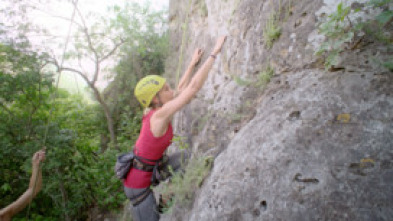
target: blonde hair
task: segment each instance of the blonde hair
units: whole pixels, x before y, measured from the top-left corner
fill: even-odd
[[[144,109],[143,114],[143,115],[147,115],[150,111],[152,108],[150,107],[148,107]]]

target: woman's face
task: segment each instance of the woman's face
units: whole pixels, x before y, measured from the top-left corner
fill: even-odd
[[[162,103],[163,104],[164,104],[173,99],[174,97],[174,92],[171,87],[170,87],[168,83],[165,83],[165,84],[162,89],[158,92],[159,98]]]

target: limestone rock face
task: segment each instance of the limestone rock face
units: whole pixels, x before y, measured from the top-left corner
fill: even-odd
[[[302,0],[296,1],[244,0],[200,0],[188,1],[170,0],[171,59],[167,60],[167,76],[175,81],[179,60],[183,61],[182,72],[190,60],[194,49],[200,46],[206,50],[202,62],[206,59],[217,37],[226,34],[228,38],[222,52],[218,57],[206,83],[196,98],[175,119],[175,132],[186,137],[194,152],[216,156],[211,174],[197,193],[193,207],[185,209],[175,208],[173,213],[162,216],[162,220],[368,220],[393,220],[393,73],[374,62],[388,58],[393,52],[379,43],[372,41],[365,44],[359,49],[348,50],[341,54],[339,63],[334,70],[326,71],[321,61],[314,53],[324,37],[318,34],[317,24],[338,5],[339,0]],[[272,48],[267,48],[263,38],[264,28],[269,15],[275,11],[280,16],[281,35],[274,43]],[[274,74],[266,87],[259,83],[261,74],[268,66],[274,68]],[[183,29],[186,38],[182,45]],[[351,3],[364,4],[364,0]],[[180,51],[183,45],[184,51],[182,57]]]
[[[392,186],[393,172],[392,156],[393,136],[393,100],[390,96],[393,80],[381,79],[372,73],[352,74],[336,73],[327,75],[315,70],[306,70],[288,75],[284,83],[267,92],[264,96],[256,115],[233,139],[226,150],[217,157],[212,174],[204,185],[191,213],[191,220],[390,220],[393,216],[392,202],[393,198]]]

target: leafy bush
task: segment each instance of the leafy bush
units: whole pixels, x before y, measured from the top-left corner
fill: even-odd
[[[316,53],[317,55],[321,55],[323,53],[328,51],[329,53],[325,62],[325,66],[329,69],[332,65],[336,65],[338,62],[339,54],[343,49],[343,44],[347,43],[352,41],[354,34],[354,30],[348,31],[348,25],[344,20],[348,15],[351,9],[350,6],[344,8],[341,2],[337,7],[337,11],[329,16],[329,19],[324,23],[319,26],[320,33],[326,36],[328,40],[322,44]]]
[[[391,59],[391,61],[382,62],[384,63],[382,64],[383,66],[391,71],[393,71],[393,59]]]
[[[234,76],[234,81],[235,81],[237,85],[242,86],[248,86],[252,84],[252,81],[250,80],[244,79],[238,76]]]
[[[43,189],[32,202],[30,206],[30,210],[26,209],[16,216],[14,220],[23,220],[27,217],[36,220],[75,220],[86,219],[88,208],[96,205],[107,210],[119,207],[125,198],[122,189],[122,184],[114,176],[112,168],[117,154],[111,150],[99,155],[99,135],[102,131],[97,117],[98,113],[94,106],[85,104],[81,97],[69,95],[66,91],[60,90],[56,91],[52,84],[51,74],[42,72],[39,56],[33,53],[22,52],[11,45],[0,45],[0,64],[9,64],[5,67],[0,65],[0,118],[1,122],[0,127],[0,173],[5,175],[0,176],[0,208],[4,207],[19,197],[27,188],[31,172],[31,158],[34,152],[42,148],[45,131],[48,131],[46,142],[47,156],[42,168],[43,174]],[[51,97],[54,93],[58,94],[55,101]],[[127,125],[134,119],[127,119]],[[137,121],[133,126],[138,127]]]
[[[201,185],[207,175],[210,171],[213,160],[213,157],[195,157],[190,160],[185,168],[185,173],[175,173],[171,179],[161,193],[164,196],[173,196],[170,203],[167,203],[169,207],[176,205],[187,206],[193,200],[195,192]],[[166,208],[168,212],[170,208]]]
[[[113,85],[106,89],[105,98],[108,102],[115,120],[119,145],[119,151],[109,149],[103,153],[101,138],[107,134],[107,127],[102,109],[97,105],[86,104],[81,97],[67,93],[66,91],[55,88],[53,84],[53,73],[45,73],[43,67],[47,57],[32,52],[27,41],[22,45],[0,44],[0,146],[0,200],[0,208],[4,207],[19,197],[27,188],[31,171],[31,158],[34,152],[43,147],[44,141],[47,148],[47,156],[43,166],[43,189],[32,202],[30,210],[24,210],[13,219],[23,221],[27,217],[34,220],[87,220],[89,208],[96,207],[106,211],[121,207],[126,198],[120,181],[114,176],[113,169],[116,156],[121,152],[130,150],[139,133],[141,121],[141,110],[136,100],[132,98],[132,90],[138,79],[147,74],[161,74],[164,70],[164,62],[168,46],[165,19],[165,13],[157,12],[149,12],[135,5],[128,4],[124,10],[113,8],[119,12],[112,26],[113,30],[122,29],[127,31],[122,37],[135,44],[128,44],[120,49],[121,55],[114,71],[116,75]],[[134,17],[134,8],[139,13]],[[133,18],[132,23],[127,19]]]
[[[278,25],[278,17],[274,12],[272,13],[271,13],[267,21],[263,30],[263,37],[265,44],[268,48],[271,48],[273,46],[273,42],[278,39],[281,34],[281,29]]]
[[[364,37],[357,37],[365,35],[360,32],[364,32],[387,44],[391,44],[391,37],[386,36],[384,29],[388,23],[392,23],[393,11],[389,9],[388,3],[389,5],[392,0],[370,0],[368,3],[356,9],[351,9],[351,6],[344,6],[343,2],[339,3],[335,12],[329,15],[327,19],[319,25],[319,30],[326,38],[325,43],[324,41],[316,52],[316,54],[320,56],[326,54],[325,65],[326,69],[338,64],[340,53],[347,49],[352,49]],[[353,21],[350,18],[350,16],[360,12],[366,11],[368,7],[383,9],[382,12],[369,21],[362,21],[358,19]],[[389,69],[389,62],[384,65]]]
[[[262,87],[264,88],[269,83],[271,78],[274,74],[274,69],[269,65],[259,73],[258,77],[258,81],[256,83],[256,87]]]
[[[234,76],[234,80],[238,86],[252,86],[257,88],[261,88],[263,90],[270,81],[271,78],[274,74],[274,70],[269,63],[269,65],[268,65],[260,71],[256,80],[244,79],[238,76]]]

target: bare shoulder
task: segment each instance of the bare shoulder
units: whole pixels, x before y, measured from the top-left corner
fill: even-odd
[[[159,137],[163,136],[166,132],[171,118],[169,118],[162,114],[162,112],[160,115],[160,111],[162,111],[162,108],[161,108],[154,113],[153,114],[150,119],[150,129],[154,137]]]

